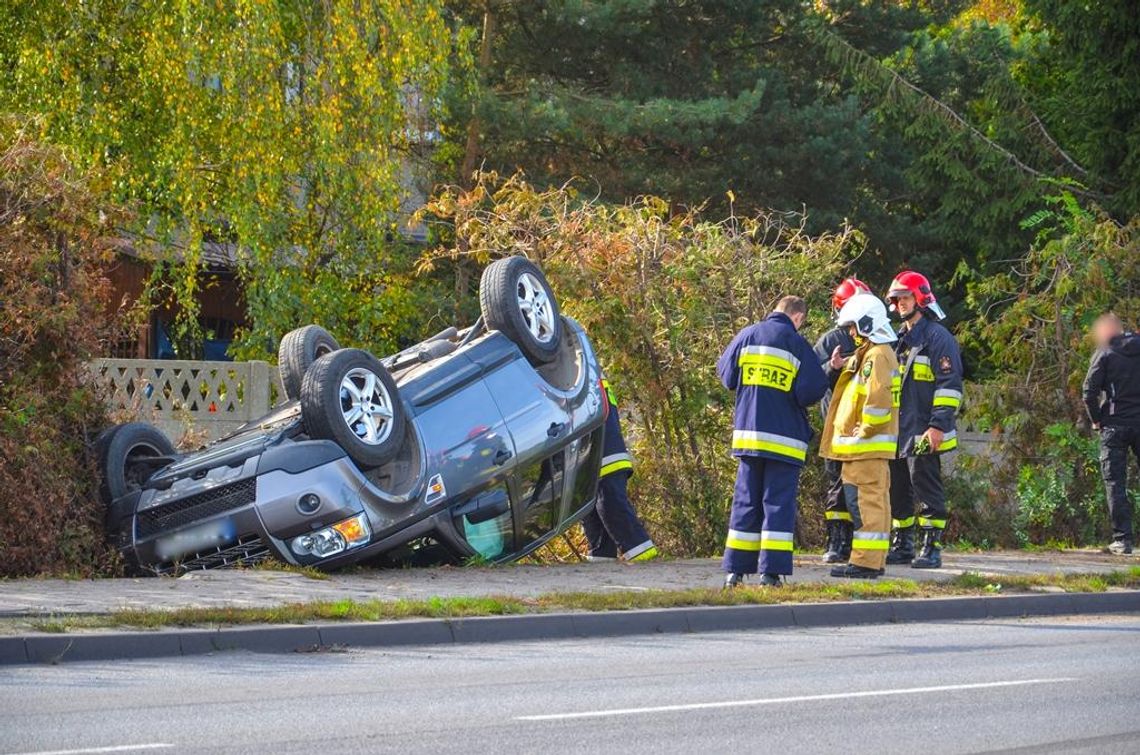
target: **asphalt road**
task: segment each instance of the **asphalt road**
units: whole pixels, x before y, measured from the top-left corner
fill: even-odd
[[[963,753],[992,751],[1130,753],[1140,752],[1140,616],[871,626],[530,643],[433,647],[295,655],[226,654],[166,660],[0,668],[0,753],[451,752],[704,752]]]

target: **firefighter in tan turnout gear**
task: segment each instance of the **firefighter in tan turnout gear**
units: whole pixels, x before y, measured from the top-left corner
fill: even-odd
[[[891,530],[890,491],[890,462],[896,457],[898,445],[898,413],[900,384],[899,365],[892,345],[897,339],[883,302],[873,295],[859,294],[850,298],[837,315],[837,324],[847,329],[856,344],[855,354],[844,360],[837,346],[830,367],[841,371],[835,386],[822,434],[820,454],[826,459],[841,462],[844,497],[855,530],[849,563],[835,567],[831,572],[832,577],[875,578],[884,572]]]

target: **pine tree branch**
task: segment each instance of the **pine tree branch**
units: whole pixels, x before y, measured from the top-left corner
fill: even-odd
[[[822,47],[828,60],[844,69],[876,83],[883,88],[886,99],[893,99],[901,92],[916,99],[954,128],[963,131],[1001,156],[1018,171],[1037,180],[1057,180],[1058,177],[1032,167],[1011,151],[983,133],[947,104],[906,79],[869,54],[853,46],[836,33],[820,26],[813,26],[808,33],[809,37]],[[1071,193],[1102,201],[1110,195],[1081,186],[1068,186]],[[1086,171],[1069,158],[1069,162],[1083,174],[1088,175]]]

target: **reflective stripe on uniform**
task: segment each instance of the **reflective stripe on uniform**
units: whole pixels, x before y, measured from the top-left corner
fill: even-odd
[[[889,533],[879,532],[858,531],[854,533],[852,543],[852,548],[859,550],[889,550]]]
[[[607,401],[611,407],[616,408],[617,404],[616,395],[610,383],[607,379],[603,378],[601,382],[603,389],[606,393]]]
[[[766,387],[790,393],[801,362],[794,354],[785,350],[769,346],[751,345],[742,348],[738,362],[741,369],[741,383],[744,385]]]
[[[797,371],[801,364],[800,360],[791,352],[775,347],[759,345],[745,345],[741,350],[739,361],[742,366],[746,361],[752,361],[757,358],[763,358],[772,363],[780,363],[788,369]]]
[[[862,422],[869,425],[889,423],[891,419],[892,410],[889,408],[877,408],[864,406],[862,413]]]
[[[931,365],[929,356],[917,356],[914,361],[913,368],[913,376],[916,381],[933,382],[935,378]]]
[[[940,529],[946,528],[946,519],[938,519],[923,517],[918,517],[917,521],[920,527],[930,527]]]
[[[772,531],[762,531],[760,546],[762,550],[783,551],[793,551],[794,548],[793,543],[794,534],[792,532]]]
[[[738,550],[751,551],[759,551],[761,547],[761,534],[739,531],[729,529],[726,541],[726,547]]]
[[[741,450],[764,451],[803,461],[806,459],[808,444],[797,439],[770,433],[741,430],[734,430],[732,444],[733,450]]]
[[[633,466],[632,461],[632,457],[627,453],[618,453],[603,457],[599,477],[603,477],[618,471],[625,470],[632,470]]]
[[[867,438],[849,437],[839,437],[833,440],[832,451],[837,455],[856,455],[861,453],[882,452],[897,453],[897,435],[881,434]]]
[[[944,406],[954,408],[959,408],[963,395],[961,391],[950,389],[939,389],[935,391],[932,405],[935,407]]]
[[[952,431],[944,434],[942,443],[937,451],[942,452],[953,450],[958,447],[958,440],[956,431]]]
[[[634,559],[653,548],[655,543],[650,539],[634,547],[627,551],[623,552],[622,556],[624,560],[629,561]]]
[[[914,526],[916,520],[914,516],[903,519],[892,519],[892,527],[896,529],[905,529]]]
[[[840,511],[825,511],[825,519],[830,521],[834,520],[843,521],[853,521],[852,515],[848,512]]]

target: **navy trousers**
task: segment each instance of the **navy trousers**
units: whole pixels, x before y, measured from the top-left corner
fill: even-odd
[[[754,575],[758,572],[780,575],[791,575],[793,568],[793,540],[800,466],[756,457],[740,457],[730,517],[729,530],[723,562],[724,572]]]
[[[632,472],[628,470],[621,470],[602,477],[599,482],[596,506],[582,521],[589,547],[591,556],[616,559],[619,549],[626,558],[632,558],[653,545],[650,537],[634,510],[627,493],[627,484]]]
[[[842,478],[842,462],[836,460],[824,459],[824,468],[828,486],[826,495],[825,520],[830,521],[839,521],[852,522],[852,516],[848,510]]]

